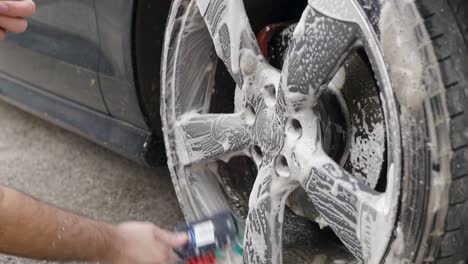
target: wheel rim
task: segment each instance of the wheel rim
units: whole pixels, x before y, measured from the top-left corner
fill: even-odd
[[[183,211],[192,212],[188,217],[196,218],[230,206],[217,184],[216,167],[211,161],[249,153],[259,168],[249,200],[249,210],[245,225],[244,262],[249,263],[282,263],[282,229],[284,209],[287,197],[297,187],[303,188],[323,218],[353,255],[359,260],[377,264],[383,257],[391,238],[396,217],[400,185],[400,148],[399,129],[393,93],[376,36],[355,1],[310,1],[297,26],[287,54],[282,72],[271,67],[262,56],[254,35],[250,27],[242,2],[200,0],[192,3],[180,1],[179,10],[173,10],[173,18],[182,9],[193,10],[185,13],[181,24],[174,23],[174,28],[168,28],[166,35],[166,46],[175,49],[164,53],[163,68],[163,117],[167,147],[176,186],[182,194],[181,205],[191,204]],[[315,107],[323,86],[328,84],[347,56],[355,47],[362,47],[366,50],[380,88],[385,116],[387,147],[387,190],[383,193],[378,193],[351,175],[325,153],[322,146],[319,120]],[[223,62],[242,93],[241,111],[231,114],[202,114],[208,107],[206,103],[213,85],[211,81],[215,71],[216,53]],[[187,78],[189,64],[182,66],[180,62],[190,48],[184,47],[191,38],[191,51],[198,46],[200,52],[193,53],[201,70],[195,74],[203,74],[204,78]],[[197,190],[197,185],[212,186],[211,194]],[[203,196],[212,204],[199,203]],[[177,37],[173,35],[177,26],[180,33]],[[192,92],[188,97],[185,93],[189,86]],[[199,83],[186,81],[199,79]]]

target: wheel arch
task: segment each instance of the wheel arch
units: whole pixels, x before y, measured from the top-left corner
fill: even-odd
[[[152,138],[147,155],[147,160],[154,165],[161,165],[165,163],[166,157],[164,147],[160,114],[160,70],[162,49],[164,42],[164,35],[167,18],[172,0],[162,0],[156,2],[152,0],[136,0],[134,3],[134,12],[132,36],[132,53],[134,68],[135,84],[139,100],[140,107],[142,111],[146,122],[152,132]]]

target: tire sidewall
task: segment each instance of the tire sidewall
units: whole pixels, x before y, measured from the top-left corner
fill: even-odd
[[[442,233],[448,208],[449,189],[451,181],[450,168],[450,126],[444,87],[431,40],[416,5],[411,1],[387,1],[383,4],[373,6],[375,10],[366,12],[380,38],[382,50],[392,84],[399,110],[399,117],[402,152],[402,180],[400,206],[394,236],[385,259],[385,263],[405,263],[422,262],[434,248],[440,238],[431,234]]]

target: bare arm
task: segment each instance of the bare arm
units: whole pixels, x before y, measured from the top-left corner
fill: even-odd
[[[100,260],[104,258],[110,251],[115,250],[109,242],[116,239],[116,232],[115,227],[83,218],[60,210],[39,202],[36,200],[9,188],[0,187],[0,192],[3,192],[3,198],[0,202],[0,251],[8,254],[19,255],[27,257],[43,259],[59,259]]]
[[[161,229],[149,223],[127,223],[116,226],[84,218],[64,211],[45,204],[14,190],[0,186],[0,252],[25,257],[41,259],[66,260],[100,261],[115,263],[167,263],[174,260],[171,248],[180,246],[186,243],[187,239],[186,235],[177,235]]]

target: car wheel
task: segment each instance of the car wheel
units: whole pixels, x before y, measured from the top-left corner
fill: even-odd
[[[352,0],[260,1],[243,5],[242,1],[214,0],[174,0],[167,24],[161,71],[161,112],[169,168],[180,204],[187,220],[193,220],[228,209],[240,217],[244,231],[244,263],[323,263],[355,261],[369,263],[463,263],[467,260],[468,234],[468,104],[468,65],[467,38],[468,4],[462,1],[356,1]]]

